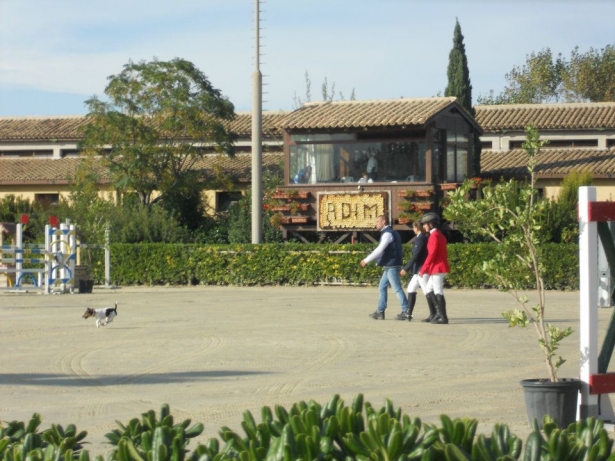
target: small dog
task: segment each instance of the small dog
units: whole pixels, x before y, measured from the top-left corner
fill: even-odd
[[[98,308],[100,309],[87,308],[83,316],[84,319],[94,316],[96,317],[96,327],[105,326],[113,321],[113,320],[117,315],[117,311],[118,303],[116,302],[114,308]]]

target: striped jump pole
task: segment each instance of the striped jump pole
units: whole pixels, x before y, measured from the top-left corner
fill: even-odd
[[[579,187],[579,221],[580,315],[580,378],[582,382],[579,418],[594,417],[605,420],[610,420],[614,417],[608,393],[615,393],[615,373],[609,373],[608,368],[615,346],[615,310],[613,310],[602,346],[598,347],[598,315],[599,301],[598,297],[600,282],[598,271],[600,244],[606,258],[611,274],[615,274],[615,243],[608,224],[615,220],[615,202],[600,202],[596,200],[596,187]]]

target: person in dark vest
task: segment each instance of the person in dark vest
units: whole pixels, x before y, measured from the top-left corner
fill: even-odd
[[[396,320],[406,320],[411,321],[414,308],[417,296],[417,290],[420,285],[424,293],[426,293],[421,285],[422,279],[418,274],[427,256],[427,248],[428,234],[422,230],[422,227],[419,221],[413,221],[413,229],[416,235],[412,242],[412,256],[408,263],[403,268],[400,273],[401,277],[409,273],[411,276],[407,289],[408,303],[408,311],[404,316],[403,312],[397,316]],[[435,309],[435,305],[430,308],[430,312]],[[427,297],[428,306],[430,301]]]
[[[368,256],[359,263],[364,267],[372,261],[376,260],[378,266],[383,267],[383,273],[379,285],[379,301],[376,311],[369,315],[370,317],[377,320],[385,320],[385,311],[387,307],[387,291],[389,286],[392,287],[401,305],[402,311],[408,313],[408,301],[402,288],[399,274],[403,261],[401,237],[389,224],[388,216],[382,215],[377,217],[376,222],[376,227],[381,233],[380,242],[376,249]]]
[[[447,242],[446,238],[439,229],[439,216],[435,213],[431,212],[424,215],[420,222],[426,232],[430,232],[427,244],[427,257],[422,267],[419,272],[419,276],[423,278],[423,283],[421,286],[430,302],[430,316],[424,320],[434,324],[448,324],[448,319],[446,309],[446,304],[443,292],[444,278],[450,271],[447,253]],[[431,309],[435,305],[435,312]]]

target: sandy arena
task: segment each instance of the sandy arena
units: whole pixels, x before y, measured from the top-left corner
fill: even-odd
[[[514,433],[525,438],[529,431],[520,379],[546,376],[546,370],[533,328],[509,329],[500,312],[515,307],[511,295],[489,290],[447,290],[449,325],[432,325],[418,322],[428,314],[425,299],[419,294],[413,323],[393,320],[400,309],[391,290],[386,322],[369,319],[377,302],[377,288],[320,287],[307,288],[285,287],[131,287],[112,290],[94,287],[94,293],[69,295],[0,294],[0,420],[28,420],[35,411],[43,416],[43,430],[52,424],[76,424],[78,429],[89,431],[86,448],[94,455],[111,451],[103,435],[115,427],[116,419],[124,423],[152,408],[158,413],[162,403],[168,403],[177,421],[189,418],[206,426],[197,442],[204,442],[224,424],[241,433],[242,410],[250,409],[259,421],[261,407],[313,399],[324,404],[337,392],[349,403],[358,392],[375,406],[381,406],[387,397],[409,414],[434,423],[442,413],[480,419],[479,432],[489,432],[495,422],[508,423]],[[567,360],[559,376],[578,377],[578,292],[548,292],[548,320],[561,327],[572,326],[576,333],[562,344],[561,353]],[[85,308],[112,306],[119,301],[118,315],[112,324],[97,330],[94,319],[82,319]],[[604,330],[612,310],[599,309],[599,317]]]

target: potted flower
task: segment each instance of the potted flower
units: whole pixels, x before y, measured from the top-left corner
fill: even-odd
[[[415,221],[419,220],[422,216],[423,215],[419,212],[415,211],[405,211],[407,212],[403,212],[399,213],[398,218],[398,223],[401,224],[411,224]]]
[[[534,126],[530,125],[526,128],[526,140],[522,146],[528,155],[529,184],[521,184],[513,180],[485,186],[480,200],[470,201],[465,198],[472,185],[470,181],[465,181],[459,189],[449,193],[450,203],[443,212],[445,218],[452,222],[463,232],[487,237],[498,244],[498,253],[491,261],[484,263],[482,269],[495,285],[512,295],[519,308],[501,314],[508,320],[510,327],[532,325],[537,335],[538,343],[544,355],[548,378],[521,381],[525,391],[528,418],[531,422],[535,418],[542,424],[544,414],[550,414],[563,428],[576,419],[577,402],[580,380],[559,378],[557,374],[559,368],[565,361],[557,352],[561,341],[572,333],[571,327],[562,329],[545,321],[546,302],[543,275],[543,260],[544,256],[540,232],[540,222],[545,213],[547,202],[538,198],[534,174],[536,158],[544,144]],[[536,297],[531,303],[528,297],[520,294],[519,290],[526,289],[526,280],[530,280]]]
[[[414,189],[407,189],[409,190],[401,191],[399,192],[399,196],[402,197],[408,198],[412,198],[415,196],[416,192]]]
[[[411,211],[416,211],[415,203],[407,201],[403,201],[399,203],[398,208],[401,210],[406,212]]]
[[[274,227],[279,227],[282,223],[284,216],[279,212],[275,212],[277,213],[272,214],[270,218],[270,224]]]

